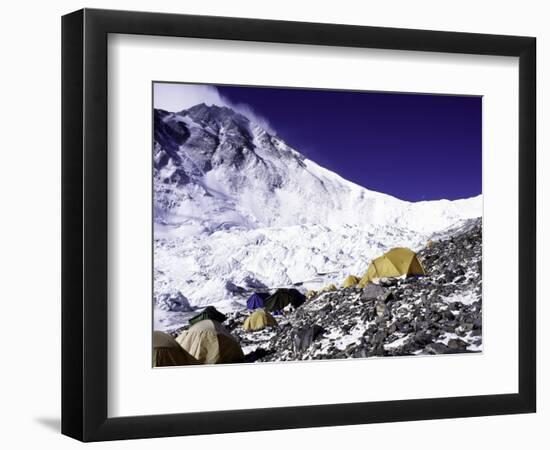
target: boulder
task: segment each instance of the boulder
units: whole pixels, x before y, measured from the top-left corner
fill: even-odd
[[[167,311],[180,312],[186,312],[193,311],[193,307],[189,304],[189,300],[179,291],[173,292],[160,294],[156,299],[156,304],[159,309]]]
[[[468,344],[464,341],[461,339],[458,338],[454,339],[449,339],[447,345],[450,349],[457,350],[465,350],[468,346]]]
[[[294,340],[293,338],[295,352],[301,352],[306,350],[319,336],[325,332],[324,328],[315,324],[310,327],[304,327],[299,329],[294,332]]]
[[[387,291],[383,287],[377,284],[372,283],[368,283],[364,288],[361,296],[364,300],[365,299],[377,298],[383,295]]]

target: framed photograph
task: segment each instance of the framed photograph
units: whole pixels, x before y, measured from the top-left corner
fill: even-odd
[[[83,441],[92,441],[536,412],[535,325],[536,175],[536,38],[341,25],[84,9],[62,17],[62,174],[63,178],[62,433]]]

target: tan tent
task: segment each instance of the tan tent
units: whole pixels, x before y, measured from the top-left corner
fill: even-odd
[[[193,365],[200,364],[197,360],[180,346],[173,337],[165,333],[158,331],[153,331],[153,367],[170,366]]]
[[[360,280],[361,279],[353,275],[349,275],[343,282],[343,287],[346,288],[352,287],[358,284]]]
[[[383,255],[373,260],[370,264],[367,271],[361,279],[359,283],[359,287],[363,287],[374,280],[381,278],[399,277],[405,275],[425,275],[426,273],[415,252],[407,248],[394,248]]]
[[[311,299],[317,295],[317,291],[313,290],[308,290],[306,293],[306,299],[310,300]]]
[[[201,320],[176,338],[176,341],[188,352],[200,362],[206,364],[219,364],[240,362],[244,359],[244,355],[239,343],[222,324],[216,321],[208,320]]]
[[[328,292],[332,292],[337,290],[337,288],[334,284],[330,284],[322,288],[319,292],[320,293]]]
[[[277,322],[273,316],[268,312],[263,309],[258,309],[250,315],[245,321],[243,325],[243,329],[247,331],[257,331],[263,329],[267,327],[272,327],[277,326]]]

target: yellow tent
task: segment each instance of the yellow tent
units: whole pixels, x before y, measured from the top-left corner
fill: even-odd
[[[180,346],[173,337],[165,333],[158,331],[153,331],[153,367],[170,366],[193,365],[200,364],[197,360]]]
[[[349,275],[343,282],[343,287],[346,288],[352,287],[358,284],[360,280],[359,278],[353,275]]]
[[[220,322],[210,320],[201,320],[178,336],[176,340],[182,347],[200,362],[206,364],[218,364],[240,362],[244,359],[244,355],[239,343]]]
[[[273,327],[278,325],[274,317],[268,312],[263,309],[258,309],[250,315],[245,321],[243,325],[243,329],[247,331],[257,331],[265,328],[266,327]]]
[[[310,300],[312,298],[317,295],[317,291],[313,290],[308,290],[306,293],[306,299]]]
[[[383,255],[373,260],[370,264],[366,272],[359,282],[359,287],[363,288],[366,285],[376,279],[387,277],[397,277],[405,275],[426,275],[425,271],[416,254],[411,250],[407,248],[394,248]]]
[[[337,290],[337,288],[334,284],[330,284],[322,288],[319,292],[320,293],[328,292],[332,292]]]

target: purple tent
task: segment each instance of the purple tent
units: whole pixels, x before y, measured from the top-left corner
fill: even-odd
[[[269,293],[259,293],[255,292],[257,293],[252,294],[247,301],[247,308],[251,310],[264,307],[264,300],[269,297]]]

